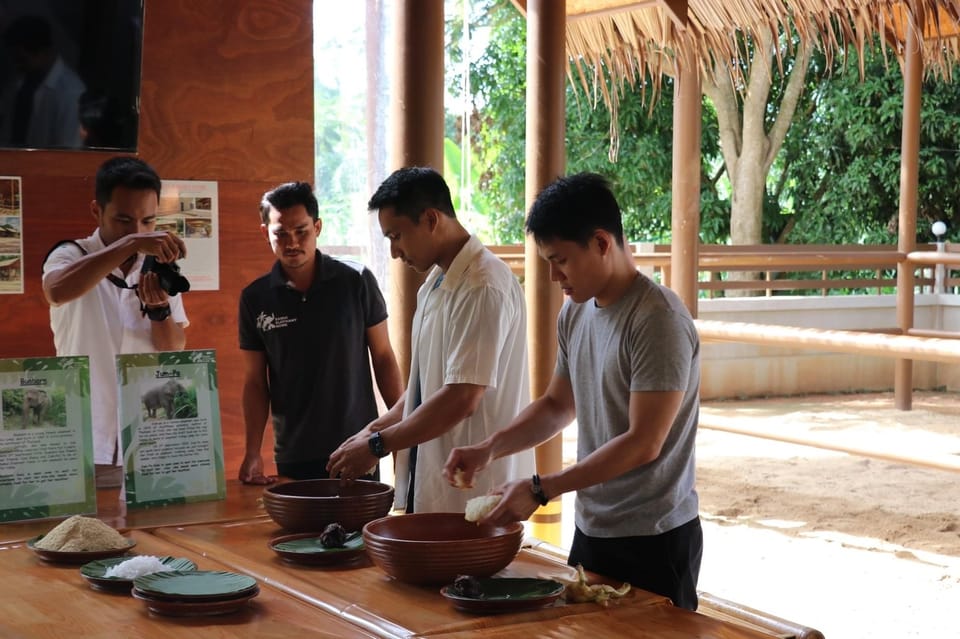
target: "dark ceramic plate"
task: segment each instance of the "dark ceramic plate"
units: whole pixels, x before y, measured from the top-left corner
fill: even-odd
[[[529,578],[479,578],[480,594],[475,597],[468,597],[457,594],[453,589],[452,585],[444,586],[440,592],[457,609],[470,612],[489,613],[512,612],[535,609],[551,604],[564,592],[566,586],[554,580]]]
[[[365,552],[364,542],[358,531],[349,536],[344,546],[339,548],[328,548],[320,544],[318,533],[301,533],[276,537],[270,541],[269,547],[285,561],[302,564],[317,565],[338,565],[355,560],[363,556]]]
[[[133,582],[133,594],[148,599],[186,602],[219,601],[244,597],[251,592],[259,590],[256,579],[247,575],[223,571],[176,571],[155,573],[138,577]]]
[[[133,580],[120,577],[107,577],[105,573],[110,568],[132,558],[132,556],[122,556],[92,561],[83,565],[80,570],[81,575],[96,589],[129,592],[133,585]],[[196,570],[196,565],[188,559],[166,556],[157,558],[172,570]]]
[[[94,560],[125,555],[137,544],[134,540],[128,539],[129,545],[124,548],[96,551],[55,551],[42,549],[35,546],[36,542],[40,541],[45,535],[41,535],[27,541],[27,547],[31,549],[40,559],[50,562],[81,564],[87,563]]]
[[[144,601],[149,611],[159,615],[183,617],[223,615],[233,613],[242,609],[248,602],[259,594],[259,587],[241,596],[218,600],[212,600],[190,601],[153,598],[135,589],[132,592],[133,597]]]

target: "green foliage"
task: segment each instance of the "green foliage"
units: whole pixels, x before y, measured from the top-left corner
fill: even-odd
[[[174,419],[180,419],[194,418],[198,417],[197,388],[190,386],[185,389],[185,392],[176,394],[174,404]]]
[[[845,65],[817,83],[811,92],[810,107],[805,116],[796,118],[782,160],[789,165],[795,223],[788,240],[795,243],[896,243],[899,204],[903,95],[903,80],[899,67],[893,62],[886,66],[876,43],[865,54],[865,76],[861,82],[856,52],[849,52]],[[917,242],[931,242],[930,223],[942,219],[948,226],[947,239],[960,240],[960,182],[955,177],[960,174],[960,84],[931,79],[923,83],[920,149]]]
[[[624,227],[630,241],[670,242],[672,142],[672,81],[665,79],[660,97],[653,106],[643,96],[652,94],[649,77],[625,89],[619,112],[619,152],[617,162],[610,161],[610,113],[602,102],[595,104],[579,85],[566,84],[566,123],[567,173],[593,171],[609,177],[624,213]],[[487,0],[481,13],[491,29],[489,43],[482,55],[471,64],[471,86],[476,107],[474,141],[481,176],[474,202],[488,215],[493,241],[506,244],[522,242],[525,213],[525,149],[526,21],[508,0]],[[706,242],[723,241],[729,233],[729,203],[717,191],[707,168],[719,153],[715,112],[705,104],[703,120],[702,239]]]

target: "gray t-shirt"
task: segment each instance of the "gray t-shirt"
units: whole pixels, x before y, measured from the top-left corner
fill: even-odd
[[[662,534],[691,520],[698,515],[698,498],[695,488],[694,448],[699,412],[700,352],[698,335],[689,312],[675,293],[640,274],[620,300],[600,309],[593,300],[580,304],[567,300],[558,317],[559,342],[556,375],[571,379],[578,423],[578,461],[629,428],[629,393],[641,391],[684,391],[684,397],[677,416],[664,443],[659,458],[613,479],[578,491],[576,502],[576,526],[587,535],[598,537],[618,537]]]

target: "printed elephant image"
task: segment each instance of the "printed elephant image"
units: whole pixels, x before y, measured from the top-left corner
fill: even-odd
[[[177,395],[185,393],[186,389],[178,382],[174,380],[168,380],[163,384],[149,390],[142,395],[142,402],[148,413],[149,418],[156,419],[158,409],[163,408],[166,414],[167,419],[174,419],[174,406]]]
[[[45,390],[35,389],[28,389],[24,391],[22,404],[23,414],[22,428],[26,428],[31,425],[41,425],[50,407],[50,398]]]

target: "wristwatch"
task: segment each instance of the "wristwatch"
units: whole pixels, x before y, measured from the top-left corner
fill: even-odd
[[[534,498],[541,506],[545,506],[549,503],[549,499],[543,491],[540,478],[538,474],[533,474],[531,481],[531,492]]]
[[[143,313],[152,321],[165,321],[171,314],[171,309],[169,304],[158,307],[144,307]]]
[[[376,458],[382,458],[389,454],[385,447],[382,436],[380,432],[375,432],[368,440],[368,445],[371,452]]]

